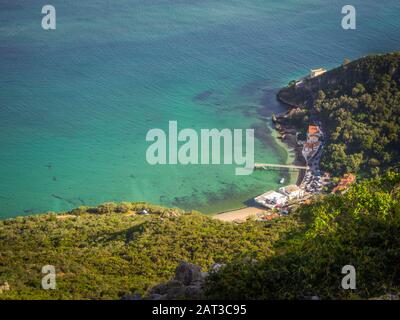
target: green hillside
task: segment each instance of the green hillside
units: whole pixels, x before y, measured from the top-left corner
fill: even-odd
[[[299,219],[309,222],[303,233],[291,241],[285,241],[283,246],[273,255],[256,264],[232,263],[221,272],[213,274],[208,281],[207,292],[209,297],[220,299],[304,299],[316,296],[322,299],[365,299],[391,293],[398,293],[400,288],[400,240],[398,236],[400,232],[400,174],[388,173],[384,177],[361,183],[355,186],[344,195],[331,195],[308,206],[302,206],[297,214]],[[344,290],[341,286],[341,281],[344,276],[341,272],[344,265],[353,265],[356,270],[356,290]]]
[[[290,218],[265,225],[254,222],[239,224],[225,223],[194,212],[188,213],[174,209],[166,209],[144,204],[132,204],[126,203],[122,205],[109,204],[94,208],[82,208],[63,215],[49,214],[0,221],[0,285],[7,281],[11,289],[0,295],[0,299],[118,299],[127,294],[144,294],[153,286],[171,278],[180,261],[188,261],[202,266],[205,270],[214,263],[221,262],[225,263],[246,257],[259,259],[274,254],[274,243],[288,236],[288,232],[297,228],[297,222]],[[52,264],[57,271],[57,290],[41,290],[42,266]],[[145,207],[151,214],[142,216],[134,212],[139,212]]]
[[[282,89],[278,95],[281,100],[301,108],[303,112],[299,112],[287,122],[304,127],[310,121],[320,120],[327,135],[327,145],[322,160],[322,168],[336,175],[340,175],[347,172],[359,173],[366,176],[373,176],[379,173],[397,166],[400,158],[400,53],[365,57],[330,71],[317,78],[306,80],[303,85],[297,86],[292,83],[289,87]]]

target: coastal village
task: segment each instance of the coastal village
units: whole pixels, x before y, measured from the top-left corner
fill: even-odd
[[[331,193],[343,193],[355,182],[356,178],[354,174],[347,174],[341,179],[337,185],[333,187],[332,179],[328,173],[322,173],[320,169],[319,164],[324,145],[324,135],[320,123],[315,123],[308,126],[306,141],[297,140],[297,143],[302,146],[302,155],[306,164],[306,171],[299,183],[281,187],[277,190],[271,190],[254,198],[257,205],[268,210],[257,215],[257,220],[262,221],[267,221],[290,213],[292,207],[302,203],[308,203],[313,196],[320,194],[327,194],[329,189],[332,189]]]
[[[254,198],[255,203],[259,206],[266,209],[266,211],[256,214],[257,221],[267,221],[290,213],[291,209],[299,204],[310,202],[312,197],[319,194],[325,194],[330,193],[343,193],[355,182],[356,178],[354,174],[346,174],[335,187],[329,173],[322,173],[320,169],[320,161],[324,146],[324,141],[325,137],[321,123],[316,119],[308,125],[306,137],[305,141],[298,139],[298,132],[293,132],[296,138],[295,145],[301,149],[301,155],[302,159],[305,164],[305,169],[299,178],[298,183],[281,187],[277,190],[271,190]],[[327,71],[323,68],[311,70],[310,75],[297,81],[295,86],[301,86],[305,79],[318,77]],[[257,168],[270,169],[266,166],[258,165]],[[281,183],[285,182],[283,177]],[[276,122],[275,118],[272,122]]]
[[[226,212],[215,215],[215,218],[222,221],[241,222],[251,217],[255,217],[257,221],[269,221],[276,218],[290,214],[291,210],[301,204],[311,203],[314,196],[327,194],[344,193],[356,180],[355,174],[345,174],[337,183],[336,179],[332,179],[329,173],[320,171],[320,160],[323,152],[325,141],[325,136],[322,124],[318,119],[311,119],[307,127],[305,137],[299,138],[298,128],[282,126],[279,119],[285,119],[302,110],[298,107],[292,105],[292,108],[282,115],[277,116],[273,115],[272,120],[281,140],[293,147],[296,155],[295,163],[291,164],[265,164],[255,163],[255,169],[262,170],[300,170],[297,183],[283,186],[275,190],[270,190],[254,198],[253,201],[254,205],[241,209]],[[299,87],[303,85],[307,79],[312,79],[320,76],[328,70],[320,68],[311,70],[309,75],[293,82],[294,86]],[[284,177],[279,180],[282,185],[286,182]]]
[[[357,180],[354,174],[346,174],[335,184],[328,173],[322,173],[320,169],[319,164],[323,150],[325,138],[321,124],[316,120],[312,124],[308,125],[306,138],[305,142],[299,139],[297,133],[295,133],[298,150],[298,155],[305,162],[305,166],[297,165],[284,165],[256,164],[254,168],[267,170],[277,168],[301,170],[303,174],[300,174],[297,184],[292,184],[280,187],[278,190],[270,190],[254,198],[254,206],[219,214],[214,217],[220,220],[234,222],[232,221],[241,222],[253,216],[259,222],[268,221],[290,214],[291,210],[300,204],[304,204],[311,203],[313,197],[317,195],[343,193]],[[279,182],[284,183],[284,178]]]

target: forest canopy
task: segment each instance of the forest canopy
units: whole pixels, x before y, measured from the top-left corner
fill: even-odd
[[[292,85],[280,91],[279,96],[282,100],[306,110],[300,114],[303,119],[295,119],[297,124],[302,123],[304,127],[310,120],[316,119],[321,120],[327,137],[326,145],[321,162],[322,168],[336,175],[341,175],[348,172],[357,173],[368,176],[374,176],[381,172],[398,167],[398,163],[400,156],[400,53],[389,54],[365,57],[330,71],[317,78],[306,80],[303,86]]]
[[[248,264],[238,261],[230,264],[221,272],[213,274],[209,279],[206,290],[208,297],[215,299],[309,299],[314,296],[320,299],[364,299],[380,297],[389,294],[399,294],[400,290],[400,244],[398,235],[400,231],[400,174],[387,173],[384,177],[363,182],[354,186],[345,195],[331,195],[307,206],[302,206],[295,216],[305,223],[302,232],[283,242],[273,255],[256,264]],[[344,290],[341,285],[342,277],[342,268],[347,265],[354,266],[357,275],[356,290]]]

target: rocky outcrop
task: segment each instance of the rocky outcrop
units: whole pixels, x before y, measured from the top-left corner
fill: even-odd
[[[174,277],[168,282],[157,285],[150,290],[149,294],[144,297],[137,295],[126,295],[121,298],[124,300],[178,300],[186,299],[187,300],[198,300],[204,298],[203,291],[203,286],[207,277],[210,272],[218,272],[226,265],[216,263],[211,266],[209,272],[202,272],[201,267],[191,263],[185,262],[181,262],[176,269]]]
[[[174,278],[168,282],[163,284],[160,284],[151,289],[150,294],[145,299],[153,300],[176,299],[201,299],[203,295],[203,285],[208,274],[207,272],[202,272],[200,266],[185,262],[181,262],[176,269]]]
[[[204,276],[201,271],[201,267],[200,266],[185,262],[183,262],[177,266],[175,273],[175,281],[179,281],[185,285],[190,285],[191,283],[195,283],[203,280]]]
[[[340,92],[341,95],[350,95],[353,89],[357,83],[363,83],[366,88],[374,86],[379,80],[382,74],[391,75],[389,76],[397,80],[400,76],[400,68],[398,62],[400,58],[400,54],[398,52],[382,55],[377,55],[364,57],[333,69],[317,77],[304,79],[300,86],[292,82],[288,86],[280,90],[277,95],[278,100],[292,107],[311,107],[317,98],[319,90],[336,95],[336,92]]]

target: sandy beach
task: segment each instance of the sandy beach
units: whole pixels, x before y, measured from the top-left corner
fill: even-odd
[[[268,210],[259,207],[249,206],[249,207],[233,210],[213,215],[213,218],[223,221],[228,222],[238,221],[242,222],[247,220],[246,219],[257,214],[264,212]],[[286,164],[294,164],[303,165],[303,163],[300,159],[301,155],[296,153],[295,146],[287,140],[283,141],[279,138],[280,134],[272,125],[268,125],[277,144],[287,151],[287,155]],[[286,181],[285,185],[298,183],[302,179],[302,175],[299,172],[293,171],[289,173],[289,181]]]
[[[213,216],[213,218],[218,219],[218,220],[228,222],[238,221],[242,222],[247,220],[246,219],[257,214],[265,212],[266,210],[261,208],[255,207],[248,207],[240,209],[239,209],[226,212],[219,214]]]

